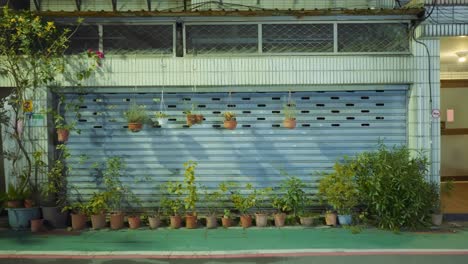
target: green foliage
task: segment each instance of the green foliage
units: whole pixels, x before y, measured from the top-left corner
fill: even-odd
[[[233,202],[234,206],[241,214],[242,215],[246,215],[249,209],[250,209],[256,206],[256,194],[253,187],[249,182],[247,185],[246,183],[244,190],[248,193],[246,194],[241,194],[239,190],[235,190],[231,191],[231,201]]]
[[[220,200],[222,198],[222,194],[218,191],[209,191],[207,187],[203,187],[203,196],[202,200],[204,204],[204,205],[207,209],[209,214],[212,215],[216,214],[219,206]]]
[[[380,143],[379,150],[370,152],[364,152],[346,166],[351,166],[355,174],[360,198],[362,203],[367,207],[368,214],[375,217],[378,227],[393,230],[398,230],[403,227],[412,228],[416,228],[425,225],[429,220],[429,215],[434,203],[432,193],[431,185],[426,181],[425,176],[429,164],[426,157],[419,155],[413,157],[407,147],[395,147],[390,149]]]
[[[89,215],[87,203],[78,202],[74,202],[74,203],[67,205],[63,207],[62,212],[72,211],[72,212],[76,214],[78,213],[82,214]]]
[[[286,212],[292,211],[295,218],[299,214],[304,214],[305,208],[308,203],[307,195],[304,190],[306,188],[306,184],[300,179],[294,176],[288,176],[287,179],[283,180],[280,186],[280,192],[284,193],[284,195],[275,197],[274,201],[274,205],[279,211]]]
[[[291,100],[286,104],[284,105],[283,109],[283,113],[286,119],[296,119],[296,105],[294,101],[292,100]]]
[[[21,201],[28,197],[27,196],[26,190],[22,190],[18,187],[11,183],[8,186],[7,191],[5,196],[5,200],[8,201],[16,201],[18,200]]]
[[[269,199],[269,195],[272,191],[272,188],[268,187],[266,188],[255,188],[253,191],[254,203],[254,207],[256,207],[256,211],[259,213],[263,211],[261,210],[267,207],[267,200]]]
[[[230,218],[231,216],[231,211],[228,209],[224,209],[223,217],[226,218]]]
[[[198,200],[197,186],[195,182],[195,171],[197,164],[198,163],[191,161],[189,161],[185,163],[184,164],[185,171],[184,176],[185,176],[184,181],[183,190],[185,194],[184,203],[185,201],[185,209],[188,211],[195,212],[196,204]]]
[[[87,202],[85,206],[86,208],[86,213],[90,215],[95,215],[103,213],[108,209],[109,193],[105,192],[100,192],[98,193],[94,193],[91,199]]]
[[[228,111],[226,112],[224,112],[223,115],[225,121],[232,121],[236,120],[236,114],[234,112]]]
[[[432,181],[429,183],[430,187],[430,198],[432,205],[432,213],[436,214],[440,214],[443,210],[443,207],[441,201],[441,196],[443,195],[450,196],[452,191],[453,191],[454,186],[453,181],[450,180],[442,184],[440,184],[437,182]]]
[[[320,181],[319,188],[319,196],[322,200],[324,199],[341,214],[351,214],[352,209],[359,203],[358,191],[358,187],[354,177],[354,171],[349,164],[341,164],[337,162],[334,166],[334,172],[327,175]]]
[[[155,116],[157,117],[155,118],[168,118],[168,115],[166,113],[162,112],[157,112]]]
[[[133,102],[129,108],[124,114],[129,124],[130,123],[144,123],[148,121],[149,120],[145,106],[140,106],[134,103]]]
[[[182,209],[184,205],[184,201],[180,198],[183,194],[183,187],[181,183],[173,182],[168,182],[165,186],[166,192],[166,197],[164,197],[161,201],[161,206],[166,214],[175,216],[180,215]],[[171,196],[170,198],[168,197],[167,196]]]
[[[125,200],[130,200],[127,202],[133,202],[137,203],[139,202],[137,198],[131,191],[127,186],[122,183],[121,179],[124,175],[124,171],[126,167],[126,163],[122,158],[114,156],[107,159],[106,166],[102,172],[102,176],[103,182],[107,195],[108,205],[110,210],[114,212],[118,212],[122,210],[122,205]]]

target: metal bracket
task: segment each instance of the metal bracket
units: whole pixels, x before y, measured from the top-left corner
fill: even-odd
[[[34,4],[37,11],[41,11],[41,8],[42,0],[34,0]]]
[[[78,11],[81,11],[82,0],[75,0],[76,7]]]
[[[151,6],[151,1],[153,0],[147,0],[147,5],[148,11],[152,11]]]
[[[112,7],[114,12],[118,11],[117,10],[117,2],[119,1],[115,0],[112,0]]]

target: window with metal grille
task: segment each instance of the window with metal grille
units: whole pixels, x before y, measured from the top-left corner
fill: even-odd
[[[105,25],[103,28],[103,44],[105,52],[111,54],[126,54],[133,53],[156,54],[173,54],[173,25]]]
[[[262,40],[263,44],[262,49],[264,53],[279,53],[298,52],[302,53],[327,52],[333,52],[334,41],[333,26],[332,24],[264,24],[262,27]]]
[[[241,54],[258,52],[258,25],[244,24],[237,25],[186,25],[186,53],[191,55],[206,54],[219,54],[234,53]]]
[[[338,24],[338,52],[409,52],[409,31],[408,24],[404,23],[399,24],[397,23],[379,23],[375,24],[371,23],[358,23],[354,24]]]
[[[68,28],[72,35],[69,43],[69,47],[66,51],[66,54],[76,54],[84,52],[89,49],[98,50],[99,46],[99,31],[97,25],[90,25],[88,26],[82,25],[78,26],[61,26],[61,28]]]

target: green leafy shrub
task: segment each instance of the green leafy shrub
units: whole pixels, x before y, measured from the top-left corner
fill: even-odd
[[[147,122],[149,118],[148,117],[146,110],[144,106],[140,106],[136,104],[131,104],[130,108],[124,113],[124,115],[127,119],[128,123],[143,123]]]
[[[338,211],[339,214],[349,215],[354,207],[359,204],[358,187],[354,177],[355,173],[349,164],[342,164],[337,162],[334,166],[334,172],[331,173],[322,178],[319,184],[319,196],[321,200],[325,200]]]
[[[354,172],[361,202],[365,205],[370,216],[375,218],[378,227],[386,229],[397,230],[403,227],[412,228],[416,228],[425,225],[429,220],[429,216],[434,203],[430,183],[426,181],[425,176],[428,166],[428,161],[424,156],[420,155],[413,157],[407,147],[394,147],[390,149],[381,143],[377,151],[365,152],[359,155],[349,164],[345,165],[346,167],[350,166]]]

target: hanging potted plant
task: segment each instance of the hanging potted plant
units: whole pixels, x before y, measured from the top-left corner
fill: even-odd
[[[157,112],[156,114],[156,118],[159,126],[163,126],[167,124],[168,119],[168,115],[166,113],[162,112]]]
[[[290,129],[294,129],[296,126],[296,106],[295,102],[291,99],[289,99],[288,103],[284,105],[283,112],[284,116],[284,120],[283,123],[284,127]]]
[[[108,201],[108,193],[104,192],[99,192],[101,193],[94,193],[90,200],[88,201],[86,205],[88,214],[91,218],[91,220],[92,228],[96,230],[99,229],[106,227],[106,215],[105,213],[108,207],[107,203]]]
[[[124,114],[127,120],[128,124],[128,129],[132,132],[138,132],[143,128],[143,124],[148,120],[148,118],[145,107],[144,106],[140,106],[134,103],[132,103],[130,107]]]
[[[54,120],[57,136],[58,143],[59,142],[63,142],[63,143],[68,141],[70,131],[75,127],[75,123],[70,124],[66,124],[64,117],[61,115],[56,113],[52,116],[54,116]]]
[[[359,195],[358,188],[355,178],[355,173],[351,167],[346,164],[341,164],[337,162],[334,166],[334,171],[320,180],[319,187],[319,197],[323,200],[325,199],[338,213],[338,220],[341,225],[350,225],[352,222],[351,212],[358,203],[358,199]]]
[[[165,197],[161,200],[161,204],[166,214],[170,216],[170,228],[177,229],[181,227],[182,220],[180,215],[182,207],[184,206],[183,201],[180,197],[183,195],[183,188],[181,183],[174,182],[170,182],[165,185],[166,189],[166,196],[173,196],[170,198]]]
[[[206,226],[208,229],[217,227],[217,218],[216,214],[219,206],[219,202],[221,199],[221,193],[218,191],[212,191],[210,192],[205,186],[204,188],[204,192],[203,203],[207,209],[208,210],[208,214],[206,217]]]
[[[200,114],[196,114],[191,111],[184,111],[184,113],[186,116],[186,122],[188,126],[191,126],[195,124],[200,124],[203,122],[204,116]]]
[[[223,113],[224,119],[224,126],[226,129],[233,130],[236,128],[237,124],[236,118],[236,114],[233,112],[228,111]]]
[[[184,163],[185,170],[184,177],[184,185],[183,185],[185,196],[184,200],[185,204],[186,216],[186,228],[193,229],[197,227],[197,214],[195,210],[198,199],[197,187],[195,181],[195,170],[197,165],[198,164],[192,161],[187,161],[189,162]]]
[[[255,206],[255,194],[253,190],[253,186],[249,183],[247,185],[246,183],[244,190],[248,191],[249,193],[248,195],[244,195],[239,192],[241,191],[236,190],[231,192],[231,200],[234,205],[235,208],[239,211],[240,215],[241,225],[243,228],[247,228],[251,226],[252,224],[252,218],[248,213],[248,212],[251,208]]]

